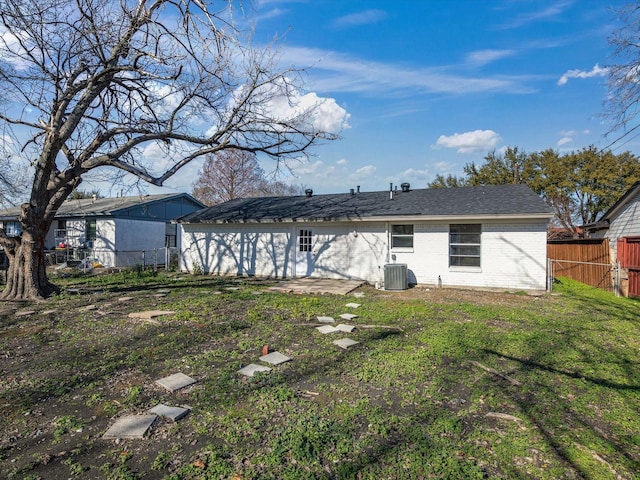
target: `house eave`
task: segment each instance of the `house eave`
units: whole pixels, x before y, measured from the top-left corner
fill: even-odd
[[[279,218],[249,219],[231,219],[227,220],[221,219],[200,221],[196,222],[183,222],[179,220],[176,222],[187,225],[208,224],[222,225],[231,224],[262,224],[285,223],[307,223],[352,222],[470,222],[474,222],[508,220],[510,221],[519,220],[527,221],[536,220],[549,220],[555,215],[551,213],[533,213],[531,214],[496,214],[474,215],[408,215],[386,216],[369,216],[365,217],[351,216],[346,216],[327,218],[314,218],[301,217]]]

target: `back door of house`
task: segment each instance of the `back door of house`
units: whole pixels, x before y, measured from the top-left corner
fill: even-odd
[[[313,236],[312,230],[308,228],[297,228],[297,241],[295,271],[295,276],[309,276],[313,273],[314,267]]]

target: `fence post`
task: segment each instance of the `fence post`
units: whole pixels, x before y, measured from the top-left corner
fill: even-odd
[[[552,259],[547,259],[547,292],[550,293],[552,292],[553,278],[553,264]]]

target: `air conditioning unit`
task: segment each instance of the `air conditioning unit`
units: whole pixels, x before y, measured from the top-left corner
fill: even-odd
[[[408,287],[408,279],[407,264],[384,264],[384,290],[406,290]]]

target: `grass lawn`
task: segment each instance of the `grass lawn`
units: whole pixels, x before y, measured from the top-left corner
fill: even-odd
[[[0,477],[20,479],[377,479],[571,478],[640,479],[640,303],[562,279],[553,295],[533,296],[523,294],[416,288],[401,292],[383,292],[366,286],[356,290],[364,296],[300,295],[267,292],[268,280],[126,272],[118,274],[57,280],[64,293],[42,304],[0,304]],[[158,403],[192,408],[189,415],[175,423],[160,417],[144,439],[106,440],[101,437],[119,416],[145,413]],[[293,359],[251,379],[236,373],[241,367],[258,362],[265,344]],[[157,379],[180,371],[196,379],[196,385],[171,393],[154,383]],[[320,334],[316,316],[330,316],[357,327],[351,334]],[[151,321],[129,318],[131,312],[160,309],[175,312]],[[344,351],[331,342],[346,336],[361,343]],[[343,312],[360,315],[349,323],[338,318]],[[356,310],[345,307],[349,301],[363,304]]]

